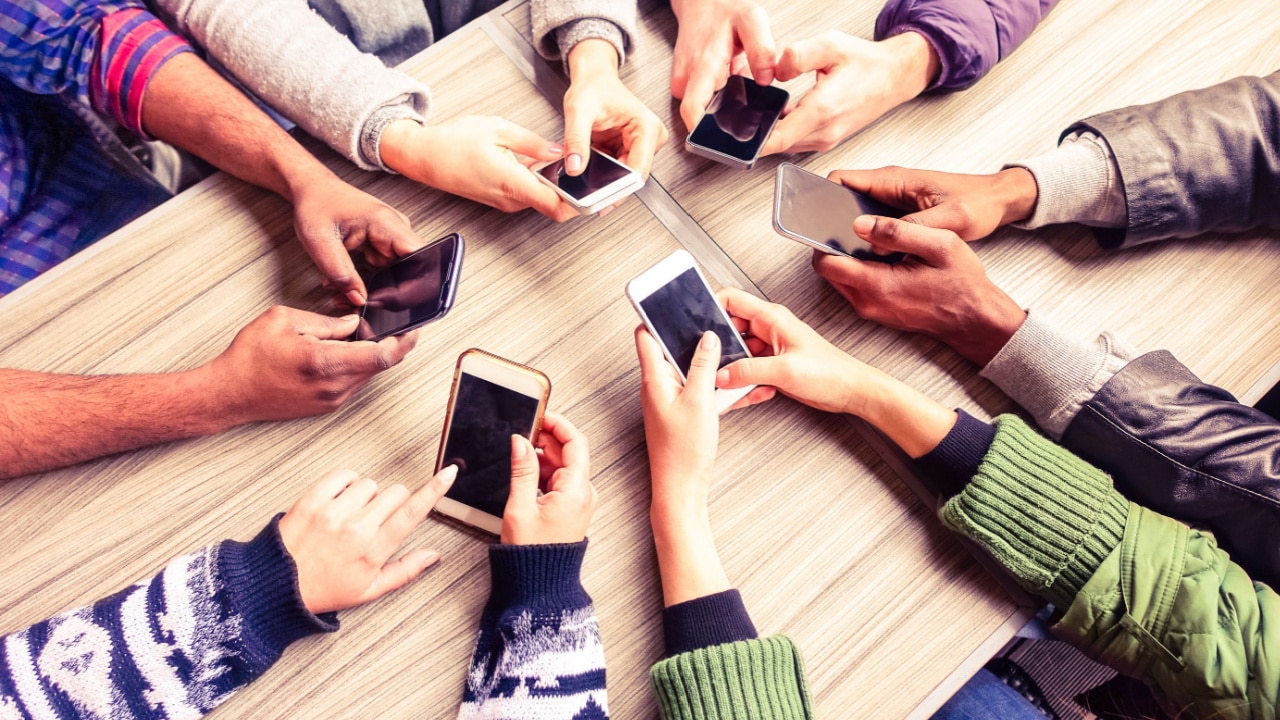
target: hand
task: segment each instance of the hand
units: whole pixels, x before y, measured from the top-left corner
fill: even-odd
[[[395,561],[387,562],[451,486],[458,469],[451,464],[413,493],[398,483],[380,492],[376,482],[347,469],[331,471],[303,495],[278,523],[281,539],[297,568],[299,593],[306,608],[314,614],[346,609],[375,600],[409,583],[441,557],[435,550],[413,549]]]
[[[534,163],[555,160],[562,155],[563,149],[532,132],[501,118],[485,116],[465,116],[427,127],[408,119],[394,122],[383,131],[380,144],[383,161],[394,170],[411,179],[506,212],[515,212],[530,208],[558,222],[579,216],[577,211],[546,185],[537,179],[529,169]]]
[[[725,86],[729,74],[741,74],[749,67],[751,75],[758,84],[767,85],[773,83],[776,52],[766,11],[752,0],[673,0],[672,8],[678,19],[678,32],[672,65],[671,90],[673,97],[682,99],[680,111],[687,129],[691,132],[701,119],[715,92]]]
[[[977,256],[955,233],[900,220],[875,216],[861,216],[854,220],[854,232],[872,244],[876,253],[905,252],[910,256],[899,264],[869,262],[815,252],[814,269],[850,302],[860,316],[895,329],[918,332],[937,338],[980,366],[988,363],[1025,321],[1025,312],[1006,294],[991,282]]]
[[[597,493],[590,481],[589,451],[586,437],[562,416],[548,411],[544,417],[537,450],[524,437],[512,436],[512,473],[510,495],[505,509],[501,534],[501,543],[518,545],[576,543],[585,538],[597,499]],[[543,495],[538,494],[540,486],[546,491]]]
[[[939,71],[938,57],[931,45],[918,33],[907,32],[876,43],[831,30],[814,38],[785,47],[777,66],[777,78],[785,82],[809,72],[817,72],[817,83],[787,113],[777,124],[762,149],[762,155],[785,152],[827,151],[900,104],[915,97],[928,87]]]
[[[416,331],[375,342],[344,340],[356,330],[359,318],[354,315],[335,318],[276,305],[262,314],[239,332],[228,349],[200,370],[208,377],[209,386],[227,404],[226,413],[236,424],[255,421],[292,419],[330,412],[338,408],[374,375],[395,365],[414,347],[417,337]]]
[[[615,157],[648,178],[656,150],[667,140],[668,132],[661,122],[618,78],[618,53],[610,42],[599,39],[587,39],[574,46],[568,56],[571,84],[564,97],[566,172],[570,175],[579,175],[584,171],[593,144],[605,148]]]
[[[1014,167],[989,175],[970,175],[892,167],[878,169],[838,171],[829,174],[829,179],[892,206],[913,212],[902,219],[929,227],[953,231],[965,241],[973,241],[987,236],[1000,226],[1027,219],[1034,211],[1038,198],[1038,188],[1034,176],[1024,168]]]
[[[353,306],[363,305],[367,297],[367,291],[353,264],[350,253],[360,251],[372,266],[381,267],[395,259],[421,248],[425,243],[414,231],[407,216],[371,195],[357,189],[326,172],[315,174],[315,179],[293,190],[295,210],[295,231],[304,248],[325,277],[324,287],[339,294],[343,301]]]

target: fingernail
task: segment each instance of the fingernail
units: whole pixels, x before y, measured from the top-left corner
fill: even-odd
[[[714,349],[718,343],[719,339],[716,333],[711,331],[708,331],[703,334],[699,344],[700,349],[709,350]]]
[[[346,293],[346,298],[354,305],[359,306],[364,303],[364,298],[357,290],[351,290]]]
[[[512,435],[512,452],[513,458],[518,460],[524,458],[528,451],[528,444],[522,436],[516,435]]]
[[[558,155],[563,155],[564,151],[563,145],[556,143],[550,143],[548,146],[548,152],[552,154]]]
[[[596,214],[600,217],[604,217],[610,213],[614,210],[614,206],[608,206]]]
[[[723,368],[717,371],[716,380],[716,385],[727,384],[731,377],[727,368]]]
[[[349,314],[340,318],[339,321],[343,323],[356,322],[360,319],[358,314]]]
[[[575,173],[581,170],[583,163],[581,155],[574,153],[576,154],[571,154],[566,158],[565,165],[568,172]]]
[[[442,469],[439,476],[440,482],[447,487],[451,485],[457,477],[458,471],[457,465],[451,464]]]
[[[875,218],[869,215],[861,215],[854,219],[853,228],[856,233],[861,236],[867,236],[872,232],[875,226]]]

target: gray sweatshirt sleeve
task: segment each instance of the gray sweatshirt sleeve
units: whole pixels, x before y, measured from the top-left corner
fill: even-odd
[[[425,119],[430,99],[427,88],[404,73],[384,66],[376,57],[361,52],[310,8],[304,0],[155,0],[160,10],[169,17],[180,31],[200,44],[259,98],[365,170],[390,170],[381,161],[379,146],[382,128],[397,118]]]
[[[1104,333],[1092,343],[1082,342],[1062,332],[1047,322],[1037,312],[1029,312],[1022,326],[982,371],[981,375],[992,382],[1030,414],[1038,425],[1056,441],[1085,404],[1118,372],[1133,358],[1134,353],[1109,333]]]
[[[604,39],[613,44],[618,53],[620,64],[624,63],[633,46],[636,33],[637,13],[637,0],[531,0],[531,10],[534,45],[541,56],[549,60],[566,60],[570,50],[581,41],[592,38]]]
[[[1052,152],[1025,161],[1007,164],[1004,168],[1023,167],[1034,176],[1038,190],[1038,197],[1032,216],[1013,225],[1023,229],[1035,229],[1049,225],[1065,223],[1078,223],[1095,227],[1112,228],[1124,227],[1126,216],[1125,198],[1116,160],[1105,140],[1090,132],[1068,134]]]

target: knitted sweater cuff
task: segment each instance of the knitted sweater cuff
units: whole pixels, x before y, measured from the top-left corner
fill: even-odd
[[[664,719],[698,718],[709,720],[748,718],[763,720],[798,720],[814,717],[805,679],[802,658],[798,649],[789,638],[780,635],[713,646],[680,654],[656,663],[650,670],[651,682]]]
[[[995,430],[991,425],[975,418],[962,410],[957,408],[957,421],[945,437],[933,450],[918,458],[916,462],[934,486],[934,490],[944,499],[948,499],[961,492],[976,473],[994,438]]]
[[[588,39],[602,39],[613,45],[618,55],[620,68],[625,64],[628,48],[627,37],[619,26],[608,20],[596,18],[585,18],[573,21],[555,29],[554,36],[567,72],[568,55],[577,44]]]
[[[264,671],[278,659],[289,644],[311,634],[336,631],[340,627],[336,613],[313,614],[306,608],[299,591],[296,566],[283,543],[278,526],[282,514],[276,516],[255,538],[247,543],[229,540],[222,543],[218,552],[218,570],[229,598],[230,605],[244,621],[245,657],[255,675]]]
[[[996,419],[996,436],[976,475],[965,490],[944,505],[939,514],[945,525],[979,543],[1028,589],[1065,608],[1122,540],[1130,503],[1112,487],[1109,477],[1063,448],[1041,436],[1016,416],[1006,415]]]
[[[663,611],[664,637],[667,657],[707,647],[757,638],[758,634],[749,616],[738,590],[732,589],[680,603],[667,608]]]
[[[586,538],[577,543],[534,545],[492,545],[489,552],[492,583],[490,605],[496,607],[522,607],[563,609],[585,607],[592,602],[580,582],[581,568],[588,542]]]
[[[1076,223],[1105,228],[1124,228],[1127,218],[1125,197],[1116,160],[1105,140],[1094,133],[1069,134],[1056,149],[1046,154],[1021,162],[1007,164],[1003,168],[1024,167],[1034,176],[1038,189],[1036,206],[1031,216],[1025,221],[1014,223],[1015,227],[1033,229],[1055,224]]]

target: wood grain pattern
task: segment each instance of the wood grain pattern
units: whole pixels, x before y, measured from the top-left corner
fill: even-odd
[[[621,293],[625,282],[679,245],[636,200],[609,216],[554,225],[533,213],[506,215],[394,177],[363,173],[326,151],[316,151],[344,177],[406,212],[425,239],[460,230],[469,241],[458,305],[448,318],[426,329],[417,349],[337,413],[323,418],[243,427],[221,436],[172,444],[0,484],[0,626],[3,633],[104,595],[157,570],[171,557],[224,537],[246,538],[332,466],[356,468],[383,482],[420,483],[432,465],[454,360],[464,348],[478,346],[544,370],[553,380],[552,406],[572,418],[592,441],[594,478],[601,495],[583,580],[597,602],[606,644],[613,716],[652,717],[646,668],[661,653],[660,596],[647,519],[648,487],[631,332],[637,319]],[[763,633],[786,632],[803,647],[818,708],[823,717],[903,717],[1014,612],[1013,604],[846,423],[783,400],[726,418],[712,512],[724,561]],[[294,240],[289,209],[281,199],[216,175],[0,302],[0,365],[91,374],[188,368],[217,355],[239,328],[273,302],[321,310],[319,276]],[[1061,125],[1083,114],[1248,72],[1264,72],[1279,59],[1274,8],[1263,2],[1202,1],[1163,8],[1067,0],[1025,46],[971,93],[913,102],[827,155],[800,159],[813,170],[897,163],[976,171],[1049,146]],[[1170,347],[1208,378],[1241,390],[1277,357],[1271,283],[1278,259],[1266,237],[1198,241],[1114,255],[1096,252],[1082,231],[1007,233],[979,248],[994,277],[1017,297],[1081,333],[1114,327],[1139,345]],[[489,587],[484,535],[432,518],[408,542],[441,549],[445,560],[407,590],[344,615],[341,634],[299,642],[270,673],[218,710],[215,717],[309,717],[449,718],[455,715],[479,613]],[[804,248],[772,235],[768,219],[774,162],[744,174],[690,157],[674,141],[660,154],[655,174],[755,281],[845,347],[949,402],[991,412],[1008,406],[965,362],[930,341],[900,336],[863,324],[809,272]],[[562,133],[557,114],[479,31],[469,27],[408,62],[405,69],[432,84],[435,120],[471,113],[500,114],[553,139]],[[669,11],[645,0],[640,42],[624,77],[681,137],[666,85],[675,26]],[[828,27],[870,28],[877,4],[768,1],[780,41]],[[1207,290],[1204,280],[1229,278],[1233,282]],[[518,27],[528,8],[506,12]]]

